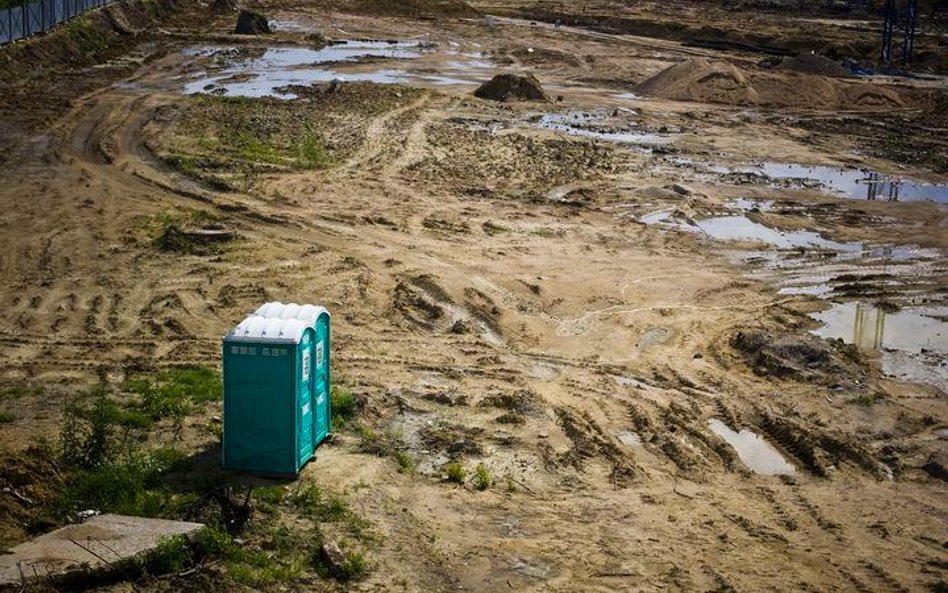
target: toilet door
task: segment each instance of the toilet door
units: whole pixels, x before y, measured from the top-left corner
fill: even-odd
[[[313,438],[314,412],[313,400],[315,383],[313,379],[313,345],[311,333],[306,332],[298,350],[299,359],[297,365],[299,371],[297,404],[298,408],[297,420],[298,442],[299,446],[298,453],[298,465],[303,466],[314,454],[315,442]]]
[[[328,315],[322,315],[317,322],[314,347],[314,369],[313,373],[315,414],[314,419],[314,442],[318,444],[329,434],[330,418],[330,362],[329,319]]]

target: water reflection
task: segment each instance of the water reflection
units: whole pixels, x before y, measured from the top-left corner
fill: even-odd
[[[928,183],[888,176],[876,171],[865,169],[851,169],[828,166],[773,162],[769,161],[754,165],[724,166],[714,165],[709,168],[713,171],[726,174],[739,174],[744,173],[758,175],[773,179],[788,180],[804,187],[822,187],[849,198],[876,201],[931,201],[941,203],[948,203],[948,183]]]
[[[830,338],[839,338],[864,350],[894,349],[917,353],[923,350],[948,354],[948,322],[944,321],[948,308],[938,307],[903,309],[888,313],[877,306],[859,302],[833,303],[829,310],[813,314],[813,318],[821,322],[824,326],[814,331],[818,335]]]

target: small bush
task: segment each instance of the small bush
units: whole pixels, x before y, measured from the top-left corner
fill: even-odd
[[[394,458],[398,465],[400,473],[412,473],[415,469],[415,461],[411,454],[406,451],[398,451],[394,454]]]
[[[0,424],[5,424],[14,422],[16,419],[16,415],[12,412],[3,409],[0,413]]]
[[[345,427],[357,416],[360,406],[359,400],[349,391],[334,384],[330,390],[332,423],[340,427]]]
[[[345,560],[340,567],[340,580],[346,581],[353,580],[362,576],[368,572],[368,563],[363,554],[354,552],[346,552],[346,556]]]
[[[120,414],[118,406],[114,403],[104,389],[100,389],[82,395],[66,407],[61,432],[62,456],[64,463],[73,468],[82,469],[96,469],[111,461],[117,449],[115,434],[115,427]]]
[[[95,509],[105,512],[151,517],[173,516],[179,509],[179,501],[175,495],[160,485],[160,477],[181,459],[182,455],[175,450],[164,449],[150,452],[139,452],[131,454],[122,460],[95,468],[77,472],[67,477],[63,490],[56,506],[60,515],[68,517],[83,509]]]
[[[476,468],[473,480],[475,488],[482,491],[488,489],[493,483],[491,475],[489,471],[485,465],[481,463]]]
[[[466,471],[461,463],[457,462],[450,462],[443,467],[448,481],[463,485],[466,479]]]
[[[174,536],[163,540],[154,549],[150,551],[141,559],[140,564],[142,571],[148,574],[156,576],[180,572],[192,563],[193,559],[191,547],[188,540],[185,536]]]

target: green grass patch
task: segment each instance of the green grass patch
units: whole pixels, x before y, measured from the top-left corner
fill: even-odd
[[[341,427],[347,427],[356,417],[361,407],[360,400],[350,391],[337,385],[332,385],[330,393],[332,422],[334,426]]]
[[[292,496],[292,505],[303,514],[314,521],[327,522],[334,522],[346,519],[350,513],[349,509],[344,499],[338,495],[325,493],[316,484],[308,484],[300,487]]]
[[[331,157],[322,134],[307,123],[308,124],[304,124],[304,129],[297,142],[297,163],[300,168],[307,169],[318,169],[327,167],[331,162]]]
[[[181,572],[193,563],[193,550],[187,537],[183,536],[172,536],[163,540],[143,557],[138,562],[140,570],[144,573],[156,576]]]
[[[887,394],[880,391],[862,394],[850,400],[851,403],[857,404],[866,407],[871,407],[884,402],[887,400]]]
[[[222,382],[219,373],[214,369],[207,367],[184,367],[164,370],[154,375],[140,376],[127,380],[122,387],[124,392],[139,396],[137,403],[129,403],[129,421],[133,418],[140,422],[155,422],[168,418],[178,421],[193,411],[197,405],[218,401],[222,399]]]
[[[169,449],[161,449],[156,451],[130,453],[118,459],[95,468],[73,472],[66,478],[62,493],[54,506],[59,516],[72,518],[79,510],[90,509],[144,517],[176,517],[184,504],[192,499],[174,493],[162,483],[161,478],[182,456],[179,452]]]
[[[16,384],[0,387],[0,400],[29,398],[39,398],[43,396],[44,392],[43,388],[35,385]]]

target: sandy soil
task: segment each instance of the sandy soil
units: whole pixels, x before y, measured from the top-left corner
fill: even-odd
[[[925,162],[946,160],[943,129],[920,131],[930,161],[869,152],[846,129],[853,119],[922,121],[937,102],[931,82],[869,82],[907,100],[901,111],[862,105],[858,114],[827,112],[809,105],[762,107],[622,95],[672,64],[698,56],[754,70],[754,57],[656,39],[498,18],[488,29],[481,18],[430,20],[323,12],[299,2],[261,4],[269,15],[340,38],[423,40],[492,60],[492,69],[534,72],[556,102],[497,104],[472,98],[478,79],[437,86],[420,79],[457,58],[436,52],[417,61],[344,64],[344,73],[403,67],[419,78],[403,87],[363,83],[323,84],[293,100],[232,101],[181,94],[183,84],[222,65],[180,50],[206,46],[262,47],[303,43],[302,32],[278,32],[266,40],[231,37],[232,17],[194,8],[147,38],[125,41],[130,71],[85,69],[101,85],[77,95],[62,118],[18,124],[5,110],[0,302],[0,380],[46,390],[5,402],[17,418],[0,429],[0,444],[14,453],[40,435],[55,436],[61,400],[100,381],[117,382],[133,370],[184,364],[218,364],[220,336],[263,301],[318,302],[333,311],[334,377],[365,400],[364,422],[399,434],[419,465],[417,474],[399,473],[394,461],[360,453],[357,436],[343,431],[304,472],[343,491],[380,534],[370,575],[352,588],[417,591],[941,591],[948,585],[948,488],[925,466],[948,449],[944,361],[926,382],[900,382],[882,373],[880,355],[806,336],[830,301],[788,293],[734,250],[773,252],[749,242],[723,242],[670,225],[644,225],[640,216],[668,209],[685,222],[732,211],[735,197],[772,201],[786,209],[748,215],[785,232],[808,228],[836,241],[923,247],[932,255],[884,299],[936,308],[948,300],[948,209],[930,202],[870,202],[745,176],[713,173],[695,163],[727,165],[765,161],[864,167],[932,182],[947,180]],[[176,253],[155,248],[162,221],[212,219],[240,237],[215,253]],[[708,424],[712,418],[762,434],[795,469],[792,476],[756,474]],[[544,114],[593,113],[609,129],[646,131],[665,137],[662,143],[617,143],[539,127]],[[294,166],[297,118],[309,121],[327,142],[332,161],[322,170]],[[442,482],[440,467],[451,458],[487,465],[498,484],[483,493]],[[274,155],[255,158],[219,139],[241,125],[270,139]],[[212,437],[194,430],[186,446],[209,447]],[[170,157],[185,154],[207,159],[184,169]],[[868,141],[900,135],[881,126]],[[749,347],[738,332],[764,332]],[[772,79],[803,75],[768,71]]]

